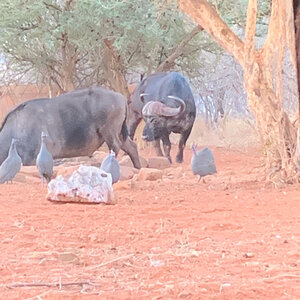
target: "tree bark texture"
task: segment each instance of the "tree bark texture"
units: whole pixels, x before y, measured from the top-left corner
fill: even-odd
[[[294,156],[296,155],[297,133],[296,128],[293,126],[283,108],[283,91],[282,80],[283,62],[288,48],[290,52],[290,58],[296,67],[295,52],[295,42],[293,18],[293,7],[290,1],[281,0],[273,1],[271,14],[266,42],[262,48],[257,50],[255,46],[256,16],[257,18],[257,0],[249,0],[247,15],[247,19],[245,37],[244,41],[240,40],[221,19],[217,14],[213,7],[205,0],[179,0],[181,9],[191,16],[192,18],[214,37],[217,42],[226,50],[233,54],[244,69],[244,82],[247,93],[249,106],[255,116],[266,156],[266,165],[268,172],[268,178],[272,181],[274,175],[281,174],[276,177],[288,181],[294,179],[295,171],[299,168],[295,164]]]
[[[300,68],[300,0],[294,0],[293,3],[294,16],[295,36],[295,42],[296,48],[295,46],[296,54],[297,69],[298,89],[298,93],[300,96],[300,76],[299,72]],[[298,108],[300,112],[300,104]]]
[[[130,94],[125,76],[125,72],[123,63],[119,54],[113,45],[113,41],[105,38],[104,42],[106,47],[104,54],[105,57],[104,62],[105,62],[104,69],[105,76],[107,79],[111,88],[115,91],[116,91],[122,94],[129,100],[130,96]]]
[[[76,72],[77,52],[77,51],[76,47],[75,47],[69,43],[67,33],[63,33],[62,38],[63,42],[61,50],[62,59],[61,74],[62,87],[65,92],[74,90],[75,86],[74,83],[73,78]]]

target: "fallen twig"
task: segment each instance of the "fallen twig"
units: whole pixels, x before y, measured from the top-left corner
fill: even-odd
[[[43,287],[41,286],[50,287],[59,287],[61,290],[61,287],[79,285],[81,286],[87,284],[87,285],[91,285],[92,283],[89,281],[82,281],[80,282],[73,282],[63,283],[61,282],[57,283],[53,283],[41,282],[25,283],[19,282],[21,283],[15,283],[6,285],[6,287],[12,289],[12,288],[25,287]]]
[[[274,280],[276,279],[291,278],[300,278],[300,275],[294,274],[282,274],[275,276],[271,277],[267,277],[262,279],[262,281]]]
[[[88,270],[92,270],[106,265],[120,260],[128,258],[134,255],[135,254],[130,254],[130,255],[119,257],[115,259],[102,263],[98,265],[92,266],[86,269]]]

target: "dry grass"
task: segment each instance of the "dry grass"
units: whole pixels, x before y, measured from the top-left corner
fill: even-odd
[[[203,119],[198,119],[195,121],[193,129],[187,143],[187,147],[191,147],[192,143],[194,142],[200,145],[223,147],[227,148],[238,149],[246,149],[254,146],[259,146],[259,137],[255,125],[255,121],[245,118],[246,119],[239,118],[229,117],[223,122],[221,122],[217,128],[213,128],[208,126]],[[141,137],[144,125],[144,122],[141,122],[136,131],[135,137],[135,141],[137,144],[139,149],[143,149],[146,147],[147,143],[143,141]],[[172,143],[177,144],[180,136],[172,133],[170,138]]]
[[[252,120],[239,118],[229,117],[223,122],[221,122],[217,128],[212,128],[207,126],[204,120],[197,119],[195,123],[191,134],[188,143],[188,145],[194,142],[200,144],[204,144],[208,146],[219,146],[229,148],[243,148],[247,149],[248,147],[259,146],[259,137],[256,129],[255,124]]]

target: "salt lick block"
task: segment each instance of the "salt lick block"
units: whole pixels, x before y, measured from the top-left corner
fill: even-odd
[[[76,170],[80,167],[78,165],[72,166],[67,166],[63,164],[64,165],[62,165],[55,167],[55,168],[57,172],[56,171],[56,176],[54,177],[58,177],[60,175],[66,178],[71,176],[75,170]]]
[[[115,200],[112,185],[112,180],[111,175],[96,167],[90,166],[84,166],[82,165],[76,170],[68,177],[63,177],[62,175],[58,175],[57,178],[51,180],[48,186],[48,193],[46,197],[47,200],[61,202],[68,202],[91,203],[100,203],[111,204],[115,202]]]
[[[154,181],[161,179],[162,179],[163,172],[161,170],[150,168],[141,168],[139,174],[137,176],[137,180],[141,181],[145,180]]]

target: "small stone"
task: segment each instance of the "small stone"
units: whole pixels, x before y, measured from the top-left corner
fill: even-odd
[[[122,165],[120,167],[120,180],[128,180],[132,178],[133,178],[133,177],[138,171],[138,169],[136,173],[135,169],[136,170],[135,168]]]
[[[254,256],[254,254],[252,253],[246,253],[244,256],[244,257],[249,258],[255,257]]]
[[[79,257],[73,253],[69,252],[65,252],[67,253],[60,253],[59,256],[59,260],[64,263],[72,263],[77,264],[79,261]]]
[[[153,158],[149,158],[148,163],[148,167],[151,168],[162,170],[162,169],[169,168],[171,165],[169,161],[166,157],[151,157]]]
[[[162,179],[162,174],[163,174],[161,170],[154,169],[150,168],[141,168],[139,173],[138,175],[138,179],[139,181],[144,180],[155,181],[159,179]]]
[[[124,155],[120,161],[119,160],[119,165],[121,166],[134,167],[132,162],[129,156],[127,154],[125,157]],[[141,157],[139,157],[139,158],[141,165],[142,168],[146,168],[148,165],[147,160],[145,158]]]

